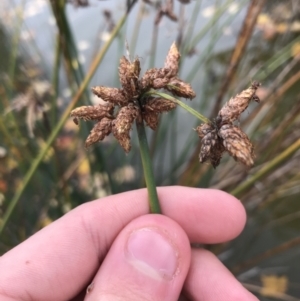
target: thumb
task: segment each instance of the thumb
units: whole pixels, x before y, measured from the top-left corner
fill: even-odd
[[[185,233],[177,223],[165,216],[152,214],[140,217],[129,223],[119,234],[115,240],[87,292],[85,300],[90,301],[102,300],[108,301],[112,300],[133,301],[142,300],[169,301],[178,300],[184,282],[189,268],[191,254],[189,241]]]

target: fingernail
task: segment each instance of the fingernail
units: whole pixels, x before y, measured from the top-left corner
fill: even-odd
[[[176,275],[178,266],[178,252],[175,245],[167,235],[153,228],[142,228],[131,233],[128,239],[127,246],[127,256],[131,264],[135,266],[140,271],[147,274],[149,276],[159,279],[171,280]]]

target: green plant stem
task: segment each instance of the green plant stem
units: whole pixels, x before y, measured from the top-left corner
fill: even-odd
[[[143,121],[140,122],[136,121],[136,125],[138,136],[140,148],[140,151],[142,162],[146,185],[147,187],[149,200],[150,210],[151,213],[161,213],[161,210],[159,202],[155,183],[154,178],[151,162],[150,153],[144,126]]]
[[[208,44],[203,50],[201,54],[197,59],[197,60],[189,72],[187,76],[186,74],[185,80],[190,83],[193,81],[197,74],[203,67],[201,66],[210,59],[208,59],[218,41],[223,35],[223,34],[222,30],[216,31],[215,30],[216,25],[212,27],[212,29],[211,38],[209,43]],[[236,18],[237,14],[233,14],[235,15],[229,15],[220,26],[220,28],[225,28],[230,25],[235,18]],[[241,4],[247,2],[244,0]]]
[[[137,42],[141,27],[142,19],[143,21],[143,16],[145,8],[145,4],[144,2],[140,2],[139,9],[135,22],[134,28],[131,40],[130,46],[130,50],[132,54],[134,54],[136,49]]]
[[[59,40],[61,45],[60,46],[62,50],[64,55],[65,61],[69,70],[72,74],[77,86],[79,86],[83,79],[84,75],[83,69],[79,60],[78,52],[74,40],[72,32],[70,28],[68,20],[66,16],[65,9],[66,4],[65,1],[51,1],[51,5],[54,17],[55,16],[58,29]],[[91,102],[89,98],[89,93],[87,89],[84,92],[84,98],[86,103],[90,104]]]
[[[12,37],[12,44],[10,50],[9,64],[8,75],[9,80],[8,83],[8,90],[7,97],[9,100],[13,98],[13,91],[15,83],[15,79],[17,70],[18,58],[19,48],[21,36],[22,27],[24,23],[24,8],[26,4],[26,0],[22,0],[22,1],[16,10],[16,18],[17,18],[15,26],[15,31]],[[21,140],[23,137],[22,132],[17,119],[13,110],[8,110],[7,116],[11,121],[14,125],[14,129],[17,140]],[[27,158],[30,158],[30,153],[26,153]]]
[[[13,42],[11,50],[11,54],[9,66],[9,71],[8,71],[10,82],[10,89],[11,87],[10,93],[11,95],[11,91],[13,88],[14,82],[18,57],[18,53],[22,26],[24,19],[24,8],[26,3],[27,2],[23,0],[19,7],[16,9],[16,13],[18,18],[15,28],[16,28],[16,32],[13,36]]]
[[[96,71],[98,66],[99,65],[112,42],[122,27],[126,19],[127,15],[126,13],[120,20],[112,32],[110,38],[103,46],[95,58],[86,76],[80,86],[77,92],[65,110],[59,121],[53,130],[51,134],[39,154],[34,160],[32,164],[26,174],[23,180],[20,184],[13,198],[9,203],[8,207],[3,217],[2,222],[0,219],[0,236],[1,236],[9,219],[21,196],[31,179],[35,173],[39,165],[42,161],[50,147],[68,118],[71,111],[77,103],[84,92],[92,77]]]
[[[155,50],[157,50],[158,32],[159,29],[157,25],[155,24],[153,24],[153,28],[151,41],[150,56],[149,64],[149,68],[153,68],[155,64],[156,57],[157,51]]]
[[[177,104],[194,116],[199,119],[203,122],[206,123],[210,123],[210,120],[206,117],[201,114],[192,108],[181,101],[173,97],[168,94],[160,92],[158,92],[155,90],[151,90],[144,94],[144,97],[148,95],[156,95],[162,97],[162,98],[170,100]]]
[[[191,19],[188,23],[187,30],[184,41],[183,50],[182,52],[184,57],[188,51],[187,50],[190,46],[190,42],[192,38],[196,24],[197,19],[200,14],[201,4],[202,6],[202,0],[197,0],[199,1],[195,1],[195,5],[193,9],[193,13],[192,14]]]
[[[61,46],[59,40],[60,39],[59,34],[57,34],[56,43],[54,66],[52,77],[52,82],[53,92],[51,110],[51,127],[52,125],[52,128],[56,121],[57,117],[57,101],[59,85],[59,70],[61,61],[60,58],[61,50]]]
[[[279,68],[282,68],[287,61],[291,58],[292,54],[292,48],[300,42],[300,37],[293,39],[289,44],[282,48],[278,52],[262,65],[259,69],[252,77],[261,82],[263,81]]]
[[[273,169],[275,168],[281,163],[285,160],[290,157],[299,149],[300,149],[300,139],[298,139],[284,151],[268,163],[263,167],[255,174],[247,180],[230,192],[232,194],[236,196],[238,196],[249,188],[258,180],[260,179]]]
[[[228,0],[220,7],[216,10],[214,14],[203,28],[195,35],[190,44],[190,47],[195,47],[203,38],[214,26],[220,19],[220,18],[232,3],[233,2],[232,0]],[[247,2],[249,0],[244,0],[240,5]]]

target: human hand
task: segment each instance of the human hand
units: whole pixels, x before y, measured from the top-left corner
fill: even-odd
[[[120,194],[83,204],[43,229],[7,253],[0,257],[0,301],[34,301],[85,300],[89,301],[134,300],[171,300],[194,300],[216,301],[231,300],[256,301],[257,299],[240,284],[213,254],[206,250],[189,248],[191,242],[210,244],[225,242],[234,238],[242,231],[246,218],[244,208],[238,200],[222,191],[181,187],[165,187],[157,188],[163,215],[149,214],[149,207],[147,199],[147,191],[143,189]]]

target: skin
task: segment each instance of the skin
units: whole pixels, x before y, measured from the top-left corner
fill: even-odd
[[[232,196],[218,190],[177,187],[158,188],[159,198],[164,215],[149,214],[147,191],[143,189],[119,194],[83,204],[43,229],[16,247],[0,257],[0,301],[36,301],[84,300],[93,301],[128,300],[132,301],[139,300],[157,301],[162,300],[203,300],[207,301],[230,300],[255,301],[259,300],[245,289],[213,254],[204,249],[191,249],[190,243],[214,244],[228,241],[238,236],[244,227],[246,219],[245,210],[239,201]]]

